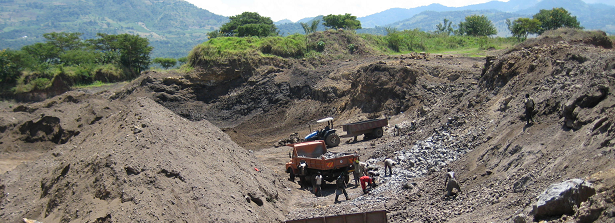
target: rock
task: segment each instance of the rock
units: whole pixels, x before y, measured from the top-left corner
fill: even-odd
[[[526,220],[526,216],[524,214],[520,214],[516,216],[513,219],[513,223],[524,223],[528,222]]]
[[[26,223],[42,223],[42,222],[32,219],[23,218],[23,222]]]
[[[578,208],[581,203],[588,200],[588,198],[596,193],[595,189],[591,187],[591,184],[581,179],[571,179],[573,180],[568,180],[561,183],[553,184],[546,189],[541,195],[539,195],[537,203],[533,207],[532,213],[535,221],[552,217],[558,217],[564,215],[574,215],[575,206]]]
[[[513,188],[513,192],[517,193],[525,191],[525,189],[529,181],[530,182],[532,178],[532,176],[531,175],[528,175],[524,176],[516,182],[514,183]]]
[[[604,192],[594,196],[593,196],[587,201],[582,203],[578,209],[575,217],[577,220],[577,222],[583,223],[587,222],[588,223],[593,222],[599,219],[602,214],[606,209],[606,204],[605,197],[608,196]]]

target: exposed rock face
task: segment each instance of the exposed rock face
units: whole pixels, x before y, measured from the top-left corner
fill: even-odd
[[[588,198],[596,193],[595,189],[587,182],[581,179],[573,179],[552,185],[538,197],[538,201],[534,207],[532,212],[535,220],[539,220],[551,217],[558,217],[565,214],[570,216],[575,214],[575,210],[584,202],[588,200]]]

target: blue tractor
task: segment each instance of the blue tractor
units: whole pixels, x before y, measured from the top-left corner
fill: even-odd
[[[332,117],[328,117],[317,121],[317,123],[322,123],[326,122],[327,124],[325,128],[323,129],[317,130],[311,133],[305,137],[305,141],[324,140],[326,145],[329,147],[333,147],[338,146],[340,142],[340,138],[336,133],[337,129],[333,129],[333,119]]]

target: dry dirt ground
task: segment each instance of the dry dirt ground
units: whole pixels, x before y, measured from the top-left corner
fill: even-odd
[[[445,55],[356,56],[334,61],[314,59],[304,60],[269,58],[234,59],[203,63],[190,73],[164,72],[147,72],[133,82],[105,89],[77,90],[37,103],[0,102],[0,219],[4,222],[19,222],[26,218],[47,222],[272,222],[386,209],[388,222],[511,222],[517,215],[528,221],[535,220],[530,212],[537,196],[551,184],[574,178],[586,179],[596,185],[597,193],[570,215],[539,219],[554,222],[614,222],[615,116],[615,55],[612,42],[600,34],[561,29],[487,58],[469,58]],[[272,148],[274,143],[294,132],[306,135],[316,119],[335,116],[336,125],[376,117],[388,117],[390,125],[381,139],[345,143],[330,150],[341,152],[358,152],[363,160],[379,169],[378,187],[366,196],[351,182],[348,192],[352,200],[334,203],[334,187],[331,182],[324,187],[325,197],[316,197],[289,180],[283,165],[288,159],[289,147]],[[444,171],[448,168],[455,170],[463,192],[453,199],[444,198]],[[530,93],[536,103],[535,124],[526,124],[523,115],[523,96]],[[382,161],[389,156],[397,162],[391,176],[383,174]],[[395,123],[402,128],[402,135],[392,134]]]

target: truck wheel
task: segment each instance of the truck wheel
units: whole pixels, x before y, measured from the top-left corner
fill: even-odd
[[[377,128],[373,130],[372,135],[375,138],[379,138],[383,136],[383,130],[380,126],[380,128]]]
[[[326,146],[333,147],[338,146],[340,142],[340,139],[338,135],[334,133],[332,133],[326,137],[325,142],[328,145]]]
[[[292,169],[289,168],[289,180],[293,182],[295,181],[295,175]]]

